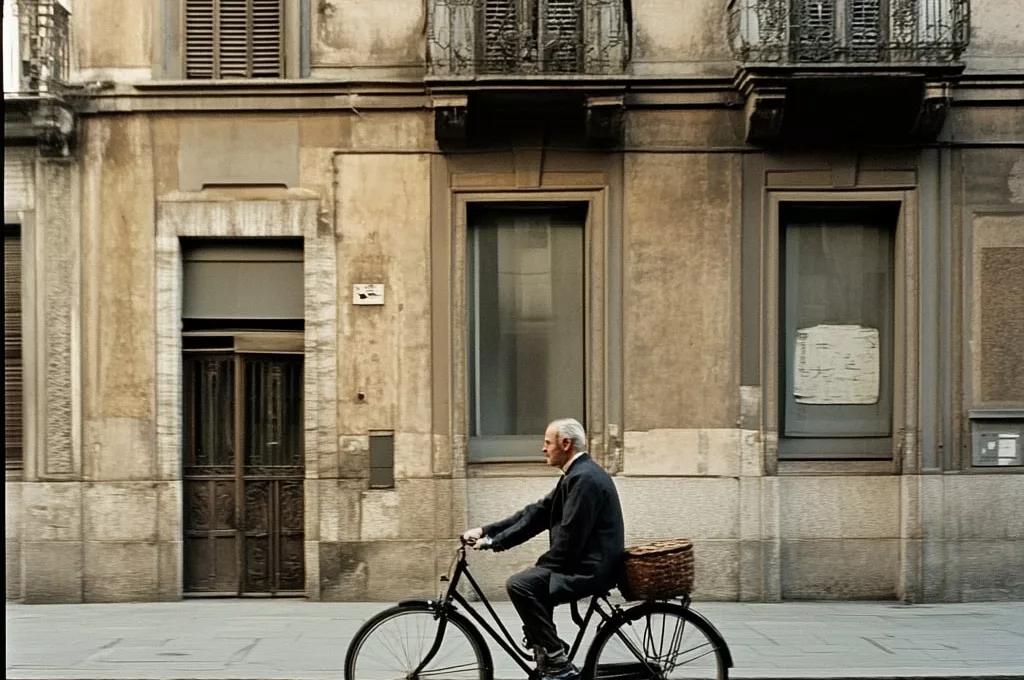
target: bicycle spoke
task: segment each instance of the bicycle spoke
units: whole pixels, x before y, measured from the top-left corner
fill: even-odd
[[[450,619],[438,618],[433,610],[427,608],[410,607],[396,609],[384,616],[357,640],[354,655],[346,667],[346,677],[361,680],[407,680],[414,676],[418,678],[449,678],[461,680],[475,680],[484,676],[481,652],[464,628]]]
[[[699,659],[715,652],[715,647],[710,643],[704,643],[676,655],[677,657],[699,649],[705,649],[702,653],[692,657],[685,663]]]
[[[468,663],[464,664],[437,668],[432,668],[428,670],[421,671],[418,675],[418,677],[429,677],[445,673],[465,671],[477,668],[476,663]]]
[[[646,605],[644,609],[636,609],[634,616],[627,615],[624,621],[599,641],[601,646],[597,653],[597,666],[592,669],[598,680],[612,680],[616,678],[629,678],[633,680],[671,680],[675,678],[697,678],[718,679],[726,677],[726,671],[720,663],[717,646],[707,636],[702,627],[690,620],[685,609],[673,604],[663,603]]]
[[[393,640],[391,639],[395,637],[392,631],[382,631],[382,643],[384,646],[386,651],[390,653],[392,659],[398,659],[398,654],[396,650],[392,645],[396,640],[400,645],[401,643],[397,639]]]
[[[650,661],[644,651],[623,633],[622,629],[616,631],[616,635],[625,645],[631,654],[630,660],[642,665],[652,672],[656,670],[651,667]],[[640,644],[642,648],[643,643]]]

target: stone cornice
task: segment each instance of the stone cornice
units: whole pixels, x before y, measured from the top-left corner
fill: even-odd
[[[74,96],[76,112],[84,115],[121,113],[166,112],[310,111],[429,110],[437,97],[495,92],[526,92],[577,91],[588,96],[622,92],[626,108],[731,108],[743,106],[744,70],[738,69],[739,76],[640,77],[632,76],[580,76],[564,78],[536,77],[434,77],[369,81],[307,79],[264,81],[150,81],[132,84],[94,83],[80,86]],[[1019,73],[968,73],[954,77],[950,82],[953,104],[1024,103],[1024,80]],[[772,69],[771,80],[782,81],[801,77],[798,73],[785,73]],[[898,76],[884,70],[875,74],[880,78]]]

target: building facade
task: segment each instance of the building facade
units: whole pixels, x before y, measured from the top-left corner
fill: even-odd
[[[1024,6],[1005,0],[165,0],[154,2],[5,0],[5,333],[7,598],[29,602],[98,602],[271,594],[323,600],[391,600],[435,592],[462,531],[502,516],[548,492],[554,480],[539,455],[543,428],[552,417],[575,416],[587,426],[591,454],[615,476],[626,514],[627,542],[688,535],[696,542],[698,599],[897,599],[908,602],[1024,598],[1024,149]],[[506,574],[532,562],[545,538],[517,550],[473,557],[487,593],[501,596]]]

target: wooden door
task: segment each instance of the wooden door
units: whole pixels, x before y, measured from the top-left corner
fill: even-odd
[[[301,595],[304,591],[302,404],[302,356],[293,355],[198,352],[184,355],[185,457],[184,476],[185,592],[196,595]]]

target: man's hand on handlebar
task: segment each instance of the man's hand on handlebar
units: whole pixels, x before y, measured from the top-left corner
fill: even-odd
[[[489,538],[483,536],[483,529],[479,527],[467,531],[462,535],[461,539],[463,543],[471,547],[475,550],[483,550],[491,548],[491,542]]]

